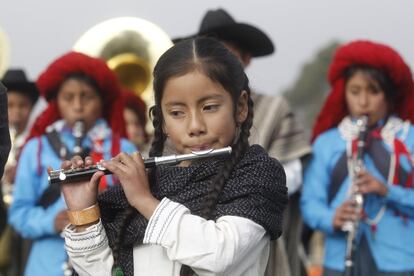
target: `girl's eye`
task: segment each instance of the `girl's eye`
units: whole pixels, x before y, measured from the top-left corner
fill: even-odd
[[[169,112],[170,116],[174,117],[178,117],[183,116],[184,113],[181,111],[171,111]]]
[[[377,95],[383,92],[382,90],[374,88],[370,88],[369,91],[371,95]]]
[[[204,106],[204,110],[207,111],[216,111],[219,107],[219,105],[217,104],[210,104],[212,105],[208,105]]]
[[[355,89],[352,89],[348,91],[353,95],[358,95],[359,94],[359,90]]]
[[[88,100],[93,100],[95,98],[94,95],[85,95],[84,98],[85,100],[90,101]]]
[[[63,95],[63,99],[68,102],[71,102],[73,99],[73,97],[69,95],[65,95],[64,97]]]

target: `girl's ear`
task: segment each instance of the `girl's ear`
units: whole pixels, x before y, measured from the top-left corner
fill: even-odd
[[[249,98],[247,91],[244,90],[242,91],[237,103],[237,108],[236,119],[238,124],[242,124],[246,119],[248,114],[248,96]]]

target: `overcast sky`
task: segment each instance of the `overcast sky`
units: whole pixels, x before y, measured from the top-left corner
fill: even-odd
[[[172,37],[194,34],[198,29],[201,19],[207,10],[212,8],[223,7],[239,22],[249,23],[261,28],[276,43],[277,52],[271,56],[254,59],[248,71],[252,85],[256,90],[275,95],[290,86],[297,77],[303,64],[309,61],[318,49],[333,40],[347,41],[355,39],[369,39],[387,43],[399,51],[410,67],[414,68],[414,0],[301,0],[257,0],[253,1],[243,0],[179,0],[175,1],[169,0],[72,0],[68,1],[50,0],[31,1],[13,0],[2,0],[0,10],[0,27],[8,34],[11,50],[10,63],[11,67],[25,67],[30,78],[35,79],[39,74],[53,59],[71,49],[77,39],[89,28],[107,19],[123,16],[132,16],[146,19],[156,24]]]

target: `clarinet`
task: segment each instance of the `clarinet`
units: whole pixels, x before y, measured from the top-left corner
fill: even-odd
[[[82,141],[85,135],[86,130],[85,129],[85,124],[83,120],[79,120],[75,122],[73,127],[72,132],[75,138],[75,145],[73,150],[73,154],[80,155],[83,150],[82,145]]]
[[[74,123],[72,130],[72,133],[75,138],[75,145],[73,150],[73,154],[76,155],[81,155],[83,151],[82,144],[82,142],[86,134],[86,131],[85,124],[84,120],[79,120]],[[69,257],[67,255],[67,260],[62,264],[61,268],[63,272],[64,276],[72,276],[73,274],[73,266]],[[63,233],[60,234],[63,236]]]
[[[352,181],[350,189],[350,198],[354,203],[357,214],[360,214],[363,208],[364,199],[362,194],[358,192],[358,188],[355,183],[357,179],[358,175],[364,168],[363,158],[366,136],[367,132],[368,116],[364,115],[356,119],[356,124],[358,128],[357,151],[355,156],[353,156],[352,163],[353,164],[352,169]],[[343,225],[342,230],[347,232],[346,248],[345,263],[345,269],[344,276],[352,276],[354,267],[354,255],[356,247],[356,236],[358,231],[359,223],[359,219],[355,221],[348,221]]]
[[[217,156],[228,156],[231,154],[232,150],[231,146],[219,149],[212,149],[201,151],[195,151],[191,153],[187,154],[176,155],[172,155],[157,157],[151,157],[144,160],[145,168],[152,168],[156,166],[165,164],[170,165],[175,165],[183,161],[189,160],[193,160]],[[104,174],[111,174],[111,172],[103,167],[99,162],[95,165],[84,168],[80,168],[64,170],[53,170],[49,172],[48,180],[50,184],[59,183],[68,183],[89,180],[95,172],[100,171],[104,172]]]

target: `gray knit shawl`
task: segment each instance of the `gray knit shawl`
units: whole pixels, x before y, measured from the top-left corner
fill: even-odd
[[[285,174],[283,168],[278,161],[268,156],[262,147],[254,145],[249,148],[240,161],[235,167],[218,198],[218,203],[214,215],[215,219],[225,215],[245,217],[259,224],[264,227],[272,239],[278,238],[282,231],[282,217],[287,201],[287,190],[285,182]],[[215,158],[196,163],[188,167],[180,167],[160,166],[157,170],[157,183],[152,184],[152,191],[155,197],[159,199],[167,197],[171,200],[182,204],[191,210],[192,214],[199,215],[204,201],[208,193],[208,186],[223,164],[224,158]],[[102,219],[109,241],[110,246],[113,247],[121,224],[122,213],[129,205],[121,187],[117,186],[102,194],[99,198]],[[133,219],[129,220],[123,240],[118,262],[126,275],[133,275],[133,261],[132,250],[133,246],[142,243],[148,221],[137,211]]]

